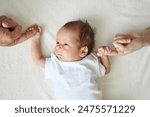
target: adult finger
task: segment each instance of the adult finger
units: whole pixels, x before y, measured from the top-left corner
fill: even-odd
[[[10,18],[5,18],[2,22],[2,26],[6,28],[14,28],[19,24],[17,23],[12,19]]]
[[[141,33],[137,33],[133,32],[128,34],[133,38],[137,38],[141,37]]]
[[[127,44],[131,42],[131,39],[129,38],[125,39],[118,39],[114,40],[114,44],[115,43]]]
[[[122,52],[125,51],[125,45],[115,42],[113,42],[113,44],[115,48],[118,52]]]
[[[118,33],[114,36],[116,37],[117,36],[122,36],[127,35],[122,33]]]
[[[17,25],[14,29],[14,30],[10,32],[11,34],[12,39],[16,39],[20,37],[22,32],[21,33],[22,29],[21,25]]]
[[[0,26],[2,26],[2,21],[7,17],[5,16],[0,16]]]

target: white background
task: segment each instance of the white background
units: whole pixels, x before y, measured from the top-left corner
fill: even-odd
[[[55,44],[55,37],[58,30],[63,24],[71,20],[75,20],[80,19],[87,20],[96,30],[96,47],[104,45],[110,45],[113,40],[114,35],[117,33],[127,33],[133,31],[140,31],[149,26],[150,26],[150,0],[83,0],[0,0],[0,15],[6,15],[11,17],[22,25],[24,30],[31,25],[37,23],[43,27],[42,46],[42,51],[44,56],[48,56],[54,48]],[[31,42],[30,40],[13,47],[0,47],[0,99],[49,99],[53,96],[52,91],[52,85],[50,81],[44,79],[44,71],[38,68],[33,62],[31,56]],[[150,47],[146,47],[134,53],[124,56],[115,57],[111,57],[111,70],[110,74],[106,76],[99,80],[99,86],[103,92],[103,99],[150,99]]]

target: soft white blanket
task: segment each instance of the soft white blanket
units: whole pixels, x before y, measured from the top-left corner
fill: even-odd
[[[42,26],[43,28],[42,45],[42,49],[44,56],[48,56],[53,50],[55,43],[55,37],[58,30],[63,24],[71,20],[81,19],[86,20],[96,29],[96,47],[104,45],[110,45],[113,40],[114,35],[119,32],[122,33],[127,33],[133,31],[140,31],[149,26],[150,26],[150,0],[0,0],[0,15],[6,15],[11,17],[21,24],[22,24],[23,28],[24,29],[31,25],[36,23]],[[31,41],[29,40],[25,42],[13,47],[0,47],[0,99],[51,99],[52,95],[53,95],[50,81],[44,79],[44,71],[38,68],[34,63],[31,57]],[[99,80],[99,85],[103,92],[103,99],[150,99],[150,47],[147,47],[131,54],[125,56],[111,57],[111,73]]]

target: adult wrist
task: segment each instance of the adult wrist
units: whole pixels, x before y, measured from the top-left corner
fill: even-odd
[[[150,28],[147,28],[142,34],[142,45],[143,47],[150,46]]]

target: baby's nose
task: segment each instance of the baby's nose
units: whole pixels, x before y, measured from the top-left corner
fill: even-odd
[[[58,49],[62,49],[63,47],[63,45],[61,44],[57,44],[56,47]]]

